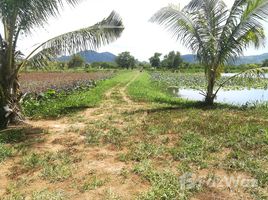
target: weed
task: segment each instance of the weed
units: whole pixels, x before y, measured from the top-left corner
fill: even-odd
[[[87,144],[91,145],[95,146],[93,145],[98,145],[100,144],[100,140],[102,136],[102,133],[99,133],[101,132],[95,129],[90,129],[88,128],[85,133],[86,141]]]
[[[119,129],[113,128],[109,130],[108,133],[104,135],[104,143],[112,144],[116,146],[117,148],[121,148],[122,145],[125,139],[125,136]]]
[[[0,142],[0,163],[6,159],[7,158],[11,156],[12,156],[13,152],[13,149],[12,148],[7,146],[8,145],[2,144]]]
[[[50,191],[46,189],[44,190],[33,192],[32,196],[32,200],[62,200],[66,199],[66,194],[65,196],[64,191],[56,191],[50,192]]]
[[[87,191],[96,189],[104,185],[106,181],[98,178],[95,174],[94,176],[90,178],[90,180],[85,181],[80,188],[79,187],[80,192],[85,192]]]
[[[49,154],[45,155],[43,164],[43,168],[41,172],[41,176],[45,179],[49,180],[51,182],[63,181],[68,178],[72,176],[73,170],[71,166],[71,165],[73,161],[71,156],[66,152],[58,152],[54,154]]]
[[[107,189],[109,190],[106,190],[104,195],[103,200],[121,200],[122,198],[111,190],[112,189]]]
[[[32,154],[24,156],[22,159],[22,164],[28,169],[30,169],[35,168],[41,165],[42,163],[42,157],[39,155],[35,153],[32,153]]]
[[[161,145],[160,147],[154,144],[149,143],[145,142],[143,142],[141,143],[136,145],[131,148],[129,154],[128,152],[127,156],[130,160],[137,161],[141,161],[150,158],[155,158],[159,156],[164,152],[164,149]]]

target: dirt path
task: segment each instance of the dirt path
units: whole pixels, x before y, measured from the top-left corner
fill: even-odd
[[[120,83],[105,93],[105,97],[99,107],[93,108],[89,108],[75,115],[74,118],[77,117],[85,118],[85,122],[88,122],[92,120],[98,120],[103,118],[111,113],[111,108],[118,113],[115,114],[120,114],[126,111],[133,111],[140,108],[146,105],[143,103],[137,102],[133,102],[128,96],[126,91],[128,86],[141,74],[136,73],[134,77],[124,85]],[[69,128],[84,128],[86,125],[82,119],[83,122],[73,120],[72,119],[70,123],[70,117],[66,117],[61,119],[55,120],[50,120],[28,121],[31,126],[46,129],[53,132],[65,132]]]
[[[76,158],[80,161],[72,165],[72,177],[60,182],[52,183],[40,177],[40,170],[37,169],[24,171],[21,157],[14,158],[5,165],[1,165],[0,177],[2,178],[0,181],[1,186],[0,195],[7,195],[12,192],[6,190],[13,184],[24,180],[28,184],[26,188],[15,184],[16,190],[24,194],[29,194],[35,191],[40,191],[45,188],[51,191],[63,190],[70,199],[105,199],[107,195],[110,196],[117,195],[124,199],[130,199],[146,189],[147,185],[137,176],[132,176],[125,179],[122,175],[122,171],[129,170],[131,166],[123,162],[119,162],[118,156],[126,150],[116,147],[116,144],[98,145],[87,145],[88,135],[91,132],[102,130],[104,134],[115,130],[123,132],[126,129],[136,120],[136,123],[141,123],[143,118],[146,117],[146,113],[137,114],[139,116],[127,121],[125,113],[131,112],[150,106],[140,102],[133,102],[127,95],[127,87],[140,75],[137,72],[134,77],[124,84],[118,84],[107,92],[103,101],[97,108],[90,108],[71,116],[56,120],[49,120],[29,121],[32,127],[44,130],[45,134],[41,136],[43,142],[32,144],[27,153],[28,154],[33,153],[42,155],[53,154],[60,152],[67,152],[72,158]],[[92,179],[92,176],[97,177],[101,180],[105,180],[105,187],[97,187],[93,190],[80,192],[83,189],[76,189],[82,186],[88,179]]]

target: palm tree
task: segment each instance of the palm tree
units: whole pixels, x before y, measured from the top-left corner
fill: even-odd
[[[184,45],[193,51],[197,56],[198,61],[205,67],[205,74],[207,78],[207,88],[204,94],[206,104],[213,104],[215,98],[219,88],[214,92],[218,72],[228,61],[233,60],[242,55],[244,50],[252,45],[257,48],[264,43],[265,38],[263,26],[261,22],[265,20],[268,16],[268,0],[235,0],[233,6],[229,10],[223,0],[193,0],[181,10],[179,7],[171,5],[163,8],[154,14],[150,20],[164,26],[166,28],[173,33],[176,38],[181,40]]]
[[[17,43],[20,36],[22,35],[26,36],[30,34],[33,29],[43,27],[47,22],[49,18],[58,16],[64,4],[68,4],[73,7],[78,4],[80,0],[12,0],[0,0],[0,17],[3,29],[3,36],[0,32],[0,130],[6,127],[10,121],[18,121],[23,119],[19,102],[22,95],[20,94],[18,78],[19,72],[26,64],[29,60],[38,64],[44,64],[44,61],[51,57],[67,53],[75,53],[81,50],[90,49],[96,49],[102,45],[107,44],[117,39],[121,34],[124,28],[121,19],[117,13],[113,12],[106,18],[100,22],[92,26],[60,35],[42,43],[31,53],[21,60],[21,52],[17,50]]]

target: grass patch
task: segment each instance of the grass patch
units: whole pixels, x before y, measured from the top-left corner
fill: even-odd
[[[95,174],[94,176],[90,178],[91,179],[85,181],[79,188],[79,191],[84,193],[84,192],[97,189],[98,188],[104,185],[105,184],[105,180],[98,178]]]
[[[207,167],[206,161],[208,158],[211,149],[209,147],[209,143],[201,136],[197,134],[189,132],[186,132],[183,136],[178,144],[174,147],[170,149],[170,152],[174,160],[182,161],[183,162],[196,164],[199,166],[204,167],[202,168]]]
[[[41,155],[34,153],[30,153],[32,154],[27,155],[22,158],[22,165],[27,169],[31,169],[39,167],[42,165],[43,159]]]
[[[72,166],[73,161],[71,156],[69,153],[65,152],[57,152],[59,153],[45,155],[44,159],[42,163],[43,166],[42,167],[41,176],[45,179],[50,181],[51,182],[59,182],[63,181],[72,176],[73,171]]]
[[[156,102],[174,104],[181,103],[183,100],[173,97],[166,92],[164,90],[164,86],[157,82],[152,82],[150,76],[147,72],[145,72],[138,76],[136,80],[134,81],[128,86],[127,91],[132,98],[136,101],[143,101]]]
[[[162,155],[164,151],[164,147],[158,146],[154,144],[146,142],[142,142],[134,146],[132,146],[129,152],[126,156],[126,159],[129,160],[136,161],[141,162],[139,161],[145,160],[151,158],[156,158],[161,155]]]
[[[13,150],[12,148],[7,146],[4,144],[0,143],[0,163],[2,162],[7,158],[13,155]]]
[[[67,179],[72,176],[74,168],[73,169],[73,164],[79,161],[81,159],[78,157],[74,157],[70,152],[66,151],[62,151],[54,153],[49,153],[49,152],[41,154],[31,153],[24,156],[21,160],[20,165],[21,163],[21,168],[20,168],[23,173],[32,171],[31,172],[40,170],[40,177],[51,182],[61,182]]]
[[[188,199],[192,194],[193,193],[198,191],[198,188],[184,189],[180,182],[179,177],[178,175],[170,171],[164,171],[160,172],[156,170],[155,169],[151,162],[147,160],[144,160],[133,167],[133,172],[141,176],[146,180],[150,182],[151,186],[151,187],[148,192],[146,192],[141,195],[140,195],[138,199],[143,200],[167,199],[176,200],[181,200]]]
[[[54,191],[52,192],[46,189],[44,190],[33,192],[32,196],[32,200],[62,200],[67,199],[66,196],[63,191]]]
[[[124,161],[128,161],[131,154],[137,164],[134,172],[150,181],[152,187],[150,191],[141,197],[145,199],[161,199],[157,197],[162,195],[161,189],[163,188],[163,193],[168,193],[168,189],[157,178],[161,172],[170,169],[163,164],[155,164],[157,157],[154,157],[153,151],[147,149],[137,148],[136,143],[143,143],[148,140],[154,146],[161,144],[166,146],[165,154],[171,155],[166,159],[173,164],[175,162],[178,173],[196,172],[203,168],[224,170],[227,172],[245,173],[258,180],[258,188],[245,190],[256,198],[264,195],[263,191],[267,190],[268,142],[267,143],[268,125],[267,119],[268,111],[267,106],[263,105],[259,105],[254,107],[238,107],[226,105],[216,104],[212,107],[205,107],[200,103],[194,103],[180,100],[167,94],[165,89],[167,85],[160,80],[152,80],[149,74],[145,72],[129,85],[128,90],[130,97],[137,101],[145,101],[167,104],[154,104],[153,108],[136,111],[132,114],[142,113],[147,112],[147,116],[143,123],[139,128],[140,133],[136,136],[138,141],[129,144],[129,149],[127,154],[120,154],[119,160]],[[151,162],[153,171],[149,169],[145,162]],[[172,181],[172,177],[166,174],[167,181]],[[171,196],[170,196],[162,199],[177,199]],[[188,197],[177,197],[179,199],[188,199]],[[160,172],[155,170],[155,167],[159,168]],[[159,181],[154,185],[155,180]]]
[[[0,143],[18,143],[24,141],[26,138],[25,130],[23,129],[11,129],[9,130],[5,130],[0,133]]]

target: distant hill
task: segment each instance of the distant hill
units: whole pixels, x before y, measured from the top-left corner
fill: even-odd
[[[264,53],[266,54],[257,55],[249,56],[240,57],[235,63],[236,65],[245,64],[251,64],[255,63],[257,64],[261,63],[266,59],[268,59],[268,53]]]
[[[196,55],[190,54],[186,54],[188,55],[183,55],[181,56],[184,62],[192,63],[196,63],[197,62],[196,57]]]
[[[77,53],[79,55],[84,59],[86,63],[99,62],[114,62],[117,56],[109,52],[98,53],[98,52],[90,50],[86,50],[88,51],[84,51]],[[63,62],[68,62],[71,58],[71,56],[63,56],[61,57],[60,57],[56,60]]]
[[[239,58],[235,61],[234,65],[247,64],[252,64],[257,63],[255,64],[261,63],[266,59],[268,59],[268,53],[263,54],[250,56],[244,56]],[[192,63],[196,63],[197,62],[196,59],[196,55],[190,54],[186,55],[182,55],[182,59],[186,62]]]

